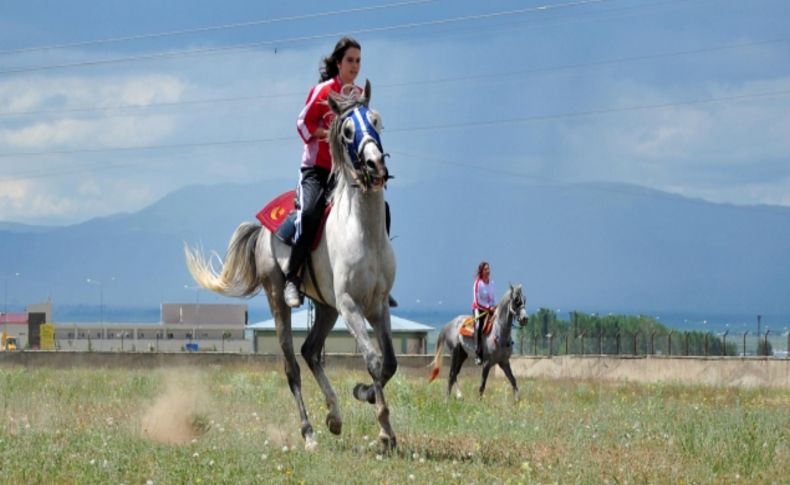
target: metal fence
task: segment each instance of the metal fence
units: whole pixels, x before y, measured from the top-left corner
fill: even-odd
[[[640,332],[633,333],[619,332],[613,334],[601,332],[572,334],[572,332],[541,335],[535,332],[521,330],[514,335],[514,354],[543,356],[560,355],[620,355],[627,356],[654,355],[677,356],[769,356],[787,358],[790,353],[790,333],[776,336],[769,331],[759,335],[749,332],[734,334],[727,332],[721,334],[677,331],[644,333]]]

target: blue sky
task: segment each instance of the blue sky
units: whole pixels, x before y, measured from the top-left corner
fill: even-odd
[[[309,88],[316,82],[319,59],[329,52],[340,34],[351,34],[363,44],[363,77],[373,83],[373,106],[382,113],[385,129],[383,138],[398,185],[441,178],[449,172],[489,178],[516,177],[555,183],[606,181],[631,183],[717,202],[790,205],[790,3],[783,0],[667,0],[663,1],[577,0],[476,2],[468,1],[315,2],[75,1],[4,0],[0,5],[0,220],[36,224],[71,224],[104,215],[138,210],[184,185],[281,179],[285,189],[295,183],[301,147],[294,123]],[[438,197],[453,190],[438,184]]]

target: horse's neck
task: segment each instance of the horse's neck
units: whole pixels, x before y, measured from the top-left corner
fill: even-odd
[[[499,327],[499,336],[504,340],[509,339],[512,325],[512,316],[509,310],[509,300],[503,299],[497,307],[496,312],[496,322]]]
[[[356,233],[370,243],[382,243],[388,240],[386,232],[385,201],[382,190],[364,192],[346,183],[342,183],[337,187],[340,191],[335,194],[333,212],[336,212],[336,222],[349,232]]]

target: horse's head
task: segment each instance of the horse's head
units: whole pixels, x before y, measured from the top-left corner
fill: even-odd
[[[526,298],[523,294],[522,285],[519,284],[514,286],[510,283],[510,301],[508,307],[509,312],[518,322],[521,327],[525,327],[528,322],[528,315],[526,309]]]
[[[337,96],[329,96],[328,102],[332,110],[336,115],[330,127],[329,140],[333,161],[333,170],[340,170],[349,174],[363,190],[382,188],[390,177],[385,161],[387,155],[383,151],[379,133],[382,127],[380,115],[376,111],[369,109],[371,90],[370,82],[366,81],[364,92],[360,97],[354,89]]]

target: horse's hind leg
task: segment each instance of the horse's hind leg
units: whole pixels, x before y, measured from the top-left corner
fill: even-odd
[[[301,433],[305,441],[306,450],[314,450],[318,444],[315,440],[312,426],[309,421],[301,391],[301,383],[300,368],[296,359],[293,346],[291,326],[291,312],[283,300],[281,291],[273,293],[270,291],[271,285],[266,291],[270,307],[275,318],[277,337],[284,356],[284,367],[289,386],[297,405],[301,422]],[[282,288],[282,284],[277,287]]]
[[[449,373],[447,394],[449,399],[453,387],[457,382],[457,378],[463,364],[469,355],[459,346],[453,349],[451,365]],[[459,387],[457,390],[457,396],[460,400],[462,396]]]
[[[500,367],[503,371],[506,377],[512,386],[513,394],[515,401],[519,401],[519,392],[515,378],[508,360],[507,360],[499,364]]]
[[[301,349],[302,354],[324,394],[328,411],[326,419],[326,423],[330,431],[336,435],[340,434],[342,427],[342,421],[335,392],[325,373],[321,361],[320,354],[329,333],[333,327],[338,315],[337,311],[331,307],[316,303],[315,322]]]

